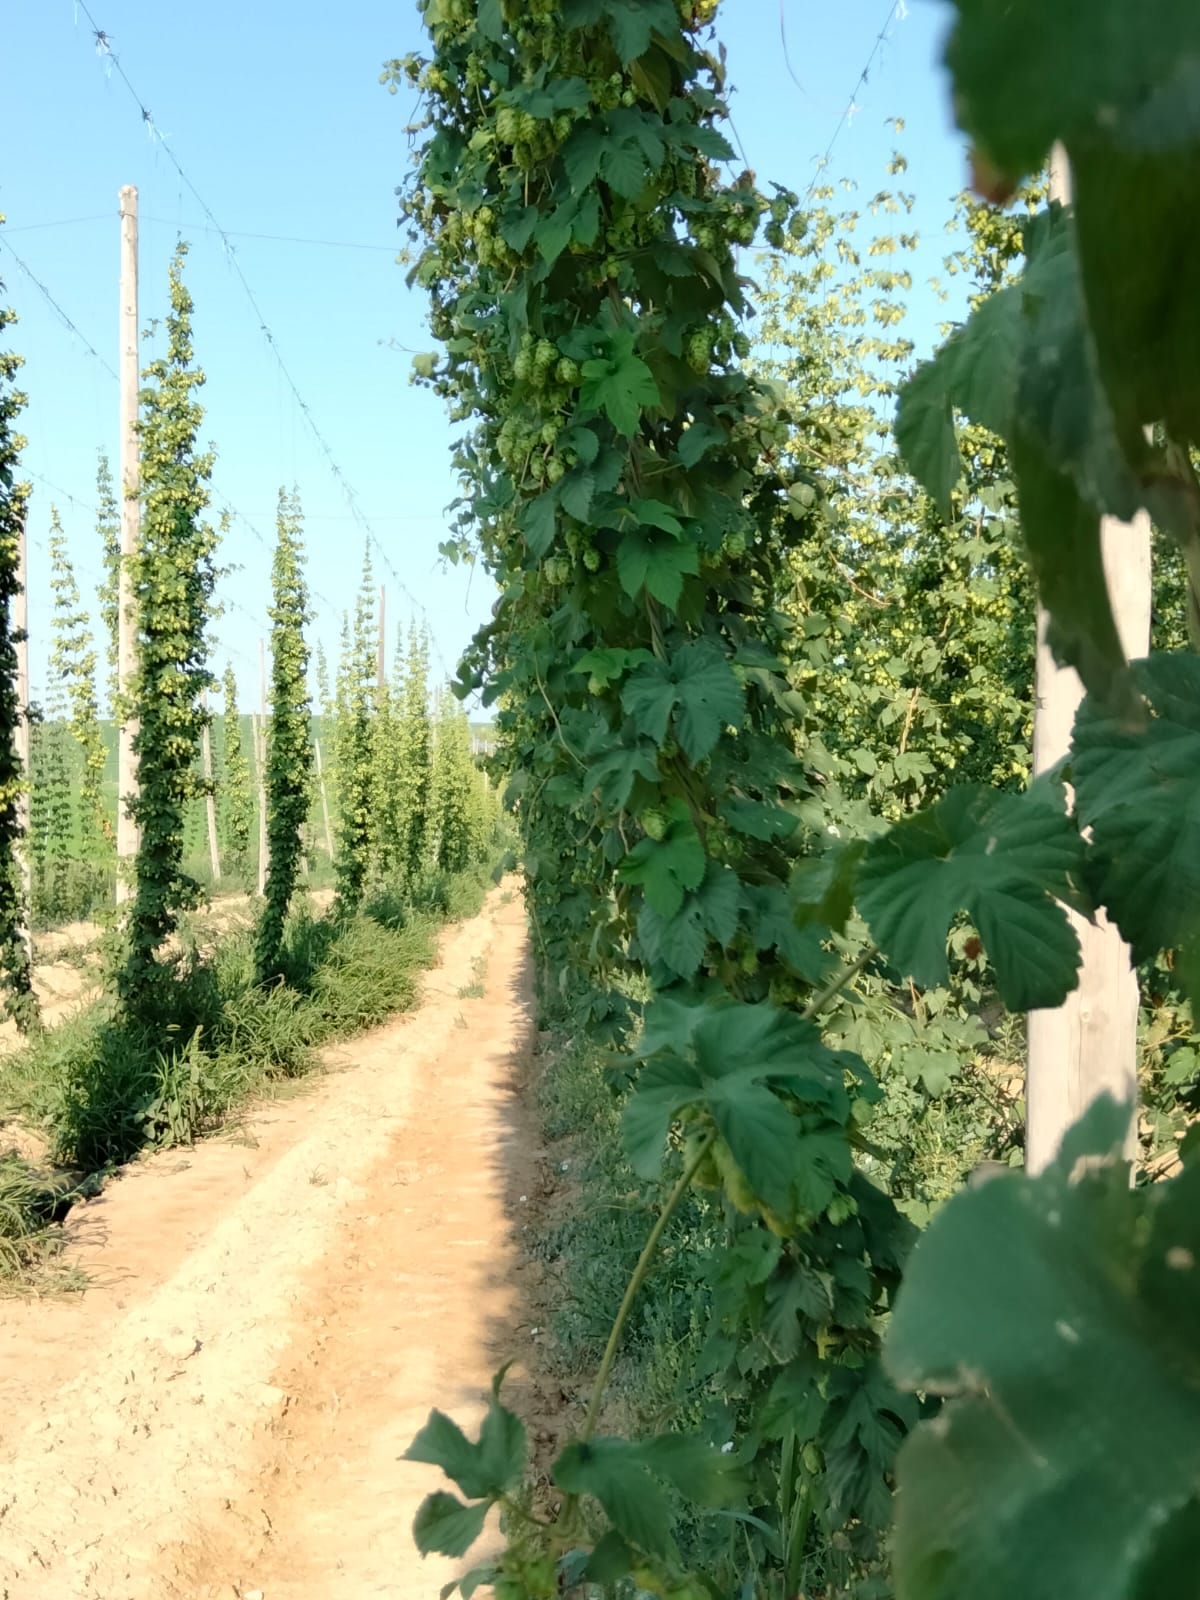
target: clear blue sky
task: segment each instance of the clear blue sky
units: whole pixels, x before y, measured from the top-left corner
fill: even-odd
[[[257,640],[265,632],[270,550],[254,540],[247,519],[270,544],[277,487],[298,483],[306,515],[311,582],[322,598],[314,631],[334,658],[341,615],[358,587],[365,538],[297,406],[227,257],[161,147],[164,139],[235,246],[239,262],[292,376],[395,571],[374,557],[393,623],[412,611],[400,581],[428,616],[441,659],[450,667],[494,599],[485,574],[442,568],[443,508],[455,492],[448,465],[451,431],[436,396],[408,385],[410,354],[428,346],[421,293],[408,291],[398,265],[395,188],[407,175],[410,96],[390,96],[376,82],[382,61],[422,46],[416,5],[400,0],[352,0],[337,8],[307,0],[213,0],[191,7],[154,0],[87,0],[153,121],[150,131],[74,0],[8,0],[4,22],[5,76],[0,173],[0,279],[21,320],[7,342],[25,356],[27,470],[32,476],[30,607],[34,696],[45,693],[49,604],[45,542],[51,500],[58,502],[87,604],[100,563],[92,516],[96,449],[117,455],[117,383],[64,326],[4,245],[15,249],[102,358],[117,366],[118,188],[128,182],[140,188],[143,319],[162,312],[169,255],[180,231],[191,244],[188,279],[196,299],[196,353],[207,374],[205,435],[218,449],[214,488],[242,513],[221,555],[239,568],[221,587],[230,608],[218,625],[214,666],[235,665],[244,703],[257,689]],[[940,259],[951,197],[963,183],[964,159],[939,58],[947,11],[930,0],[843,0],[837,7],[782,0],[793,79],[783,59],[780,0],[725,0],[719,20],[733,82],[735,130],[759,179],[805,189],[853,93],[856,109],[837,135],[831,169],[874,194],[895,140],[886,120],[905,118],[904,146],[931,272]],[[930,341],[942,311],[930,297],[917,313]]]

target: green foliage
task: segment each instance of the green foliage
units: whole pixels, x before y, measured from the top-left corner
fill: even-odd
[[[374,796],[374,769],[371,712],[375,694],[377,658],[374,619],[374,592],[368,551],[351,631],[348,621],[343,629],[343,646],[337,681],[337,744],[336,761],[339,819],[335,867],[339,903],[351,912],[362,902],[370,868],[374,838],[372,803]]]
[[[47,1223],[57,1214],[69,1207],[78,1192],[70,1181],[57,1183],[12,1151],[0,1151],[0,1285],[44,1286],[49,1263],[57,1252],[60,1241],[48,1232]]]
[[[227,665],[223,679],[224,711],[222,722],[221,764],[217,786],[219,838],[223,855],[235,872],[246,878],[250,870],[254,808],[249,764],[244,750],[236,680],[232,665]]]
[[[1028,776],[1033,599],[1015,542],[1016,497],[1003,444],[979,428],[962,430],[948,445],[970,483],[960,511],[947,526],[899,461],[889,419],[892,399],[911,362],[907,296],[912,287],[917,236],[906,228],[914,196],[888,186],[863,208],[835,210],[833,185],[816,188],[808,215],[768,224],[777,248],[763,263],[754,362],[788,388],[793,418],[783,455],[792,483],[788,498],[802,513],[820,503],[823,522],[792,556],[795,613],[801,626],[793,648],[793,677],[804,698],[797,710],[828,750],[829,810],[838,826],[862,827],[861,797],[879,814],[893,818],[964,780],[1011,786]],[[948,274],[969,278],[976,297],[1009,279],[1038,190],[1029,189],[1014,210],[1002,213],[960,197],[956,221],[966,240],[945,262]],[[887,167],[890,183],[902,177],[907,163],[898,152]]]
[[[428,638],[413,625],[409,631],[402,675],[398,658],[396,678],[396,814],[398,827],[397,863],[403,879],[412,883],[420,874],[427,857],[432,745],[428,674]]]
[[[1200,766],[1200,660],[1193,654],[1157,654],[1133,667],[1133,681],[1143,697],[1148,717],[1145,727],[1130,729],[1089,696],[1077,717],[1070,761],[1080,824],[1091,829],[1090,862],[1096,896],[1110,911],[1138,962],[1152,958],[1160,949],[1189,947],[1198,930],[1200,883],[1193,846],[1200,844],[1200,813],[1197,809],[1196,780]]]
[[[447,554],[483,557],[502,596],[460,676],[493,703],[519,815],[545,1010],[586,984],[571,1023],[618,1044],[650,992],[624,1123],[636,1170],[675,1177],[613,1321],[579,1439],[566,1451],[565,1501],[539,1548],[560,1581],[688,1593],[885,1595],[882,1549],[896,1452],[951,1375],[979,1396],[909,1446],[898,1541],[900,1600],[963,1592],[1143,1595],[1186,1582],[1175,1569],[1195,1544],[1186,1443],[1176,1445],[1089,1547],[1078,1513],[1093,1480],[1114,1501],[1123,1481],[1080,1434],[1146,1317],[1125,1307],[1156,1212],[1122,1214],[1111,1181],[1092,1210],[1032,1188],[1015,1204],[956,1201],[945,1211],[948,1269],[913,1279],[904,1292],[914,1353],[893,1368],[922,1398],[900,1393],[878,1368],[878,1342],[911,1238],[893,1199],[866,1180],[890,1162],[868,1130],[899,1110],[859,1057],[871,1035],[901,1083],[935,1097],[981,1046],[979,932],[1010,1005],[1055,1006],[1073,984],[1079,954],[1061,905],[1106,904],[1141,956],[1177,964],[1200,995],[1190,859],[1194,674],[1176,661],[1130,668],[1119,645],[1100,558],[1101,514],[1127,519],[1144,503],[1179,547],[1171,594],[1198,584],[1199,317],[1185,277],[1200,192],[1192,93],[1198,24],[1172,0],[1144,18],[1125,9],[959,1],[950,57],[983,188],[1007,203],[1062,138],[1074,166],[1075,208],[966,209],[971,244],[948,267],[973,275],[972,318],[902,390],[893,455],[882,414],[910,352],[899,335],[906,270],[869,264],[826,211],[808,246],[794,196],[720,183],[723,62],[701,48],[692,7],[430,2],[431,60],[391,64],[423,92],[428,133],[405,204],[441,350],[414,365],[468,428],[455,454],[463,509]],[[658,1487],[634,1439],[593,1449],[606,1380],[654,1251],[693,1185],[724,1197],[707,1343],[697,1374],[754,1484],[739,1557],[691,1571],[690,1552],[716,1548],[711,1527],[678,1551],[656,1510]],[[1012,550],[1018,517],[1053,648],[1090,689],[1071,759],[1073,814],[1043,786],[1022,797],[993,791],[1026,776],[1031,604]],[[732,248],[752,242],[760,215],[777,252],[775,329],[793,297],[809,309],[782,360],[790,397],[739,365],[749,350]],[[555,1580],[529,1566],[527,1529],[478,1583],[541,1600]],[[953,1282],[994,1268],[1008,1249],[1008,1313],[983,1313]],[[915,985],[907,1010],[867,931]],[[1143,1360],[1160,1378],[1147,1403],[1155,1419],[1170,1405],[1162,1361]],[[1102,1263],[1096,1284],[1064,1279],[1062,1260]],[[1186,1289],[1187,1242],[1157,1277]],[[847,790],[878,803],[891,829],[847,802]],[[459,1551],[473,1528],[457,1508],[449,1536]],[[1189,1381],[1167,1332],[1171,1382]],[[1095,1341],[1074,1378],[1077,1338]],[[1052,1561],[1032,1566],[1048,1529]],[[589,1492],[605,1517],[579,1514]]]
[[[782,603],[793,587],[788,558],[821,531],[823,511],[778,468],[790,416],[780,397],[744,371],[746,300],[733,251],[752,241],[766,203],[746,180],[723,183],[723,64],[700,40],[698,13],[670,6],[474,7],[438,3],[425,8],[434,58],[393,64],[425,92],[430,128],[405,211],[421,246],[412,276],[429,291],[440,353],[414,365],[470,427],[455,455],[464,509],[447,553],[481,553],[502,591],[493,623],[479,635],[458,685],[493,704],[525,836],[528,894],[545,998],[584,987],[573,1022],[619,1042],[630,1026],[629,987],[697,985],[654,1002],[676,1018],[676,1031],[643,1064],[628,1111],[647,1172],[667,1148],[675,1184],[636,1268],[606,1348],[586,1424],[566,1460],[568,1497],[548,1550],[576,1541],[608,1591],[633,1568],[641,1586],[690,1595],[698,1581],[658,1517],[634,1519],[659,1491],[637,1441],[594,1443],[605,1379],[654,1246],[695,1182],[716,1182],[732,1203],[725,1224],[735,1266],[722,1277],[705,1375],[725,1400],[722,1443],[734,1433],[764,1512],[743,1594],[780,1593],[783,1524],[804,1501],[785,1571],[821,1548],[829,1585],[848,1590],[878,1566],[892,1454],[914,1408],[878,1379],[873,1351],[909,1229],[888,1198],[852,1169],[858,1112],[875,1093],[867,1066],[850,1052],[828,1053],[799,1009],[816,1008],[845,916],[799,927],[790,888],[796,859],[826,839],[820,751],[797,724],[798,702],[787,676],[795,639]],[[794,1437],[763,1431],[761,1408],[784,1375],[812,1391],[809,1453],[796,1478]],[[508,1594],[552,1593],[554,1577],[530,1577],[524,1533],[501,1560]],[[761,1056],[740,1041],[747,1017],[763,1032]],[[732,1583],[739,1557],[727,1546],[719,1582]],[[614,1526],[579,1512],[584,1491]],[[585,1576],[564,1557],[563,1584]]]
[[[271,709],[266,731],[265,793],[269,852],[265,890],[266,903],[259,926],[256,959],[258,978],[265,982],[278,976],[286,915],[299,875],[304,825],[309,812],[312,753],[309,697],[307,684],[308,652],[303,630],[310,619],[300,539],[301,519],[298,497],[280,490],[277,541],[272,570]]]
[[[1196,484],[1187,452],[1200,427],[1184,376],[1198,325],[1190,298],[1159,252],[1179,248],[1180,219],[1188,215],[1187,182],[1167,177],[1144,141],[1150,126],[1170,127],[1180,94],[1176,50],[1186,53],[1195,23],[1167,7],[1159,35],[1147,19],[1121,22],[1130,37],[1099,29],[1065,85],[1049,94],[1027,121],[999,108],[1005,94],[1023,90],[1024,61],[1050,62],[1077,22],[1039,17],[1027,37],[1013,31],[1004,47],[1018,50],[999,73],[981,73],[982,48],[1021,23],[1012,11],[994,25],[964,3],[949,55],[961,75],[961,113],[999,185],[1022,177],[1059,136],[1071,161],[1075,203],[1068,211],[1052,207],[1029,232],[1027,273],[1020,286],[995,296],[917,376],[901,404],[907,452],[927,482],[940,475],[948,488],[944,440],[951,405],[1003,432],[1013,449],[1029,551],[1060,658],[1078,666],[1089,688],[1119,710],[1132,704],[1129,684],[1102,578],[1098,519],[1106,512],[1128,519],[1145,502],[1161,525],[1178,540],[1194,580],[1200,547],[1195,531]],[[1103,131],[1092,128],[1096,105],[1104,108]],[[1127,226],[1136,226],[1139,249],[1129,248]],[[1094,95],[1092,116],[1081,122],[1080,109]],[[1165,54],[1145,42],[1160,37]]]
[[[1013,461],[1028,552],[1058,658],[1076,666],[1090,693],[1077,720],[1068,773],[1076,785],[1076,824],[1088,830],[1084,869],[1089,888],[1133,944],[1155,989],[1172,959],[1195,998],[1196,885],[1186,848],[1194,829],[1190,776],[1200,690],[1192,659],[1173,654],[1128,664],[1120,647],[1100,554],[1101,516],[1127,520],[1143,505],[1179,547],[1170,590],[1186,568],[1194,623],[1200,497],[1190,458],[1200,440],[1196,304],[1168,254],[1190,248],[1200,184],[1190,65],[1200,39],[1195,11],[1169,2],[1137,15],[1121,5],[993,8],[962,0],[948,49],[960,119],[976,141],[976,174],[985,190],[1002,197],[1061,141],[1070,162],[1074,204],[1042,212],[1029,227],[1023,279],[986,301],[904,391],[898,427],[909,462],[948,510],[959,490],[948,435],[956,408],[1003,434]],[[893,1374],[908,1387],[954,1397],[936,1426],[917,1430],[901,1457],[896,1579],[901,1600],[962,1593],[1145,1596],[1187,1587],[1197,1545],[1190,1435],[1196,1385],[1183,1328],[1193,1313],[1195,1169],[1186,1163],[1177,1177],[1131,1192],[1119,1154],[1129,1112],[1103,1103],[1068,1136],[1057,1165],[1036,1181],[1004,1179],[952,1202],[930,1227],[901,1292],[887,1351]],[[1176,1082],[1192,1078],[1185,1043]]]
[[[686,1110],[689,1138],[714,1134],[712,1161],[739,1210],[760,1210],[782,1233],[817,1219],[851,1181],[851,1159],[843,1128],[851,1113],[845,1083],[847,1068],[870,1085],[870,1076],[856,1057],[826,1049],[815,1026],[768,1004],[699,1005],[662,998],[647,1011],[640,1052],[646,1062],[625,1112],[625,1142],[634,1169],[644,1178],[658,1175],[671,1124]]]
[[[60,923],[87,915],[111,894],[114,865],[114,830],[104,791],[106,752],[99,722],[95,680],[96,653],[88,614],[83,610],[58,512],[52,505],[49,547],[52,597],[50,679],[46,706],[31,728],[31,786],[32,912],[37,925]]]
[[[453,874],[461,871],[479,854],[483,843],[473,811],[481,776],[474,767],[470,750],[470,732],[466,716],[457,705],[449,691],[444,691],[439,702],[437,718],[433,729],[428,798],[428,826],[431,843],[431,860],[437,870]]]
[[[199,696],[210,685],[205,634],[214,582],[215,534],[203,520],[213,457],[195,444],[204,412],[193,395],[204,374],[194,367],[191,326],[192,300],[182,277],[186,246],[178,245],[169,271],[170,311],[166,319],[168,351],[146,369],[140,428],[142,520],[133,584],[137,621],[137,668],[130,691],[140,792],[131,807],[140,835],[126,957],[120,976],[121,999],[134,1011],[154,1008],[160,996],[158,951],[185,911],[197,903],[198,885],[182,871],[187,802],[197,793],[196,761],[205,715]]]
[[[868,846],[857,879],[857,903],[875,938],[902,969],[927,988],[944,982],[948,974],[946,942],[950,924],[959,911],[968,910],[988,949],[1002,999],[1015,1011],[1056,1004],[1076,985],[1080,946],[1063,908],[1063,902],[1087,908],[1083,887],[1084,849],[1078,833],[1064,812],[1061,787],[1041,780],[1022,797],[964,785],[931,808],[901,822]]]
[[[69,731],[82,766],[76,797],[77,835],[83,860],[95,866],[107,862],[116,835],[103,800],[105,752],[99,724],[96,684],[96,653],[89,616],[81,609],[79,594],[57,513],[52,507],[52,530],[50,540],[51,586],[53,596],[51,665],[56,693],[65,693],[69,717]]]
[[[398,865],[402,822],[398,781],[400,763],[395,688],[385,677],[381,684],[377,681],[371,725],[372,751],[372,811],[374,830],[374,869],[384,880],[394,878]]]
[[[97,592],[101,620],[104,631],[107,671],[108,705],[115,716],[119,697],[118,657],[120,544],[121,520],[108,457],[102,453],[98,457],[96,486],[97,512],[96,532],[103,565],[103,580],[99,583]]]
[[[19,704],[16,677],[16,644],[20,641],[10,622],[13,598],[19,591],[19,540],[26,516],[30,488],[17,477],[20,452],[26,442],[15,426],[26,399],[15,385],[22,358],[8,351],[0,351],[0,978],[4,985],[4,1011],[25,1031],[37,1025],[39,1013],[32,987],[31,960],[26,933],[28,909],[23,903],[16,854],[21,845],[20,793],[28,778],[17,754],[15,739],[19,718],[28,711]],[[0,306],[0,333],[16,320],[13,312]]]
[[[54,1162],[88,1173],[107,1169],[146,1148],[189,1144],[220,1126],[245,1099],[312,1069],[319,1046],[378,1025],[419,999],[418,975],[436,953],[435,928],[447,915],[464,916],[477,912],[482,896],[480,876],[474,871],[427,897],[420,908],[411,899],[369,903],[356,918],[314,917],[305,906],[291,912],[286,925],[279,963],[284,982],[264,990],[257,980],[255,929],[229,927],[204,955],[188,937],[172,963],[172,983],[160,985],[161,1010],[144,1019],[104,998],[0,1064],[0,1115],[19,1114],[44,1130]],[[54,1207],[44,1207],[40,1225],[48,1226]]]
[[[1036,1181],[1005,1176],[955,1200],[932,1223],[907,1272],[888,1340],[888,1365],[902,1386],[951,1397],[937,1428],[920,1430],[900,1458],[901,1517],[896,1553],[898,1592],[927,1600],[973,1592],[988,1600],[1015,1594],[1136,1598],[1187,1590],[1194,1569],[1196,1445],[1200,1387],[1194,1352],[1199,1168],[1189,1166],[1172,1182],[1130,1191],[1127,1168],[1118,1159],[1129,1111],[1107,1101],[1074,1131],[1057,1163]]]
[[[52,686],[48,717],[39,715],[31,727],[30,782],[31,786],[30,839],[33,861],[33,913],[39,921],[52,922],[67,918],[83,909],[73,892],[71,861],[74,835],[71,781],[68,758],[69,735],[65,720],[65,701],[59,681]]]

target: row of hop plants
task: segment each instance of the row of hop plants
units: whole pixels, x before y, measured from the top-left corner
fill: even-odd
[[[414,626],[398,636],[391,675],[378,674],[369,559],[358,604],[346,624],[333,693],[323,652],[310,659],[302,511],[297,494],[280,490],[272,577],[269,712],[262,720],[242,716],[231,666],[219,684],[210,667],[219,535],[207,516],[214,452],[200,449],[202,371],[194,364],[191,297],[184,278],[185,245],[171,261],[165,352],[146,367],[140,399],[142,529],[130,576],[137,623],[137,670],[127,685],[117,681],[119,510],[109,462],[98,462],[96,535],[104,568],[97,601],[111,720],[101,720],[100,658],[91,617],[83,606],[59,512],[51,507],[49,545],[52,597],[50,686],[44,706],[29,708],[31,756],[28,776],[12,757],[11,809],[0,851],[16,862],[21,844],[20,794],[28,787],[31,906],[24,906],[16,866],[6,873],[5,937],[9,951],[9,1006],[28,1027],[36,1022],[26,928],[91,914],[110,921],[117,875],[115,743],[119,720],[133,719],[140,793],[132,808],[140,829],[116,988],[131,1010],[152,1008],[175,959],[165,954],[183,917],[203,896],[206,806],[214,807],[221,883],[264,890],[255,959],[260,980],[279,978],[286,918],[298,884],[333,876],[339,911],[352,915],[384,883],[412,889],[431,874],[460,872],[479,857],[495,830],[499,804],[473,756],[467,716],[448,695],[431,693],[428,637]],[[8,599],[16,589],[18,535],[27,515],[29,491],[16,477],[23,440],[13,425],[25,402],[15,384],[20,358],[6,355],[0,374],[0,530]],[[12,741],[20,714],[14,690],[11,705],[0,709],[0,746]],[[13,680],[17,640],[10,625],[0,645],[0,673]],[[213,718],[208,695],[223,690],[223,713]],[[207,777],[201,747],[211,737],[214,763]],[[309,678],[315,675],[320,708],[313,705]]]
[[[172,262],[165,351],[146,368],[141,396],[141,543],[128,574],[135,607],[137,667],[129,682],[117,682],[119,514],[108,462],[99,463],[99,537],[105,572],[98,597],[108,683],[98,684],[100,656],[57,512],[51,512],[52,686],[42,709],[20,705],[13,610],[30,489],[20,478],[18,357],[0,352],[0,979],[6,1010],[30,1038],[0,1069],[0,1120],[14,1115],[43,1134],[51,1170],[38,1171],[0,1142],[0,1278],[44,1268],[54,1220],[105,1171],[147,1145],[184,1144],[219,1125],[231,1108],[270,1081],[306,1071],[316,1047],[378,1023],[416,998],[416,973],[433,955],[432,925],[477,908],[498,819],[497,799],[473,757],[465,713],[430,684],[427,637],[412,628],[399,640],[391,679],[377,675],[367,573],[332,691],[322,653],[310,662],[302,516],[297,496],[281,490],[272,570],[269,711],[249,739],[232,668],[219,686],[210,666],[219,534],[207,518],[213,454],[198,447],[202,418],[182,246]],[[19,864],[27,848],[35,912],[43,922],[97,910],[109,927],[99,946],[99,997],[59,1029],[44,1030],[34,989],[29,914]],[[230,929],[209,949],[188,916],[205,898],[200,869],[208,804],[215,810],[223,879],[263,888],[250,928]],[[130,807],[140,839],[122,915],[112,911],[117,881],[115,732],[121,718],[133,722],[140,794]],[[305,882],[320,882],[323,853],[338,896],[323,916],[295,892]],[[24,772],[16,740],[23,714],[31,721],[31,773]],[[321,703],[312,705],[310,665]],[[209,704],[223,690],[219,717]]]
[[[363,609],[362,646],[355,657],[349,643],[338,668],[338,693],[330,693],[327,662],[319,645],[315,653],[316,694],[310,715],[284,722],[285,737],[278,741],[282,764],[308,771],[308,780],[293,799],[285,830],[299,833],[310,881],[324,882],[326,862],[341,863],[339,881],[417,880],[427,869],[458,870],[493,824],[496,806],[488,781],[473,760],[471,724],[453,696],[430,685],[428,637],[414,625],[397,631],[392,667],[381,687],[377,682],[375,637],[369,612]],[[53,590],[51,684],[44,706],[33,707],[31,833],[34,925],[42,927],[101,912],[112,901],[116,866],[116,721],[100,718],[92,621],[83,608],[57,509],[52,508],[49,547]],[[199,764],[185,818],[185,861],[207,886],[251,890],[258,880],[260,794],[264,783],[258,719],[241,708],[235,669],[227,664],[218,686],[222,704],[211,719],[214,797],[220,874],[211,878],[204,812],[208,789]],[[292,670],[292,680],[273,684],[271,700],[290,707],[306,693],[306,678]],[[354,782],[360,785],[365,823],[357,857],[338,850],[338,840],[355,843]],[[364,759],[355,764],[355,715],[365,715]],[[282,640],[285,661],[294,661],[294,628]],[[100,483],[111,482],[106,462],[101,462]],[[319,774],[313,759],[318,743],[323,748]],[[285,533],[293,563],[300,550]],[[358,699],[352,687],[356,673],[363,690]]]

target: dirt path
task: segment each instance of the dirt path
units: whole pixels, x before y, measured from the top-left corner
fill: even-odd
[[[397,1460],[434,1402],[474,1424],[496,1365],[527,1350],[521,1307],[528,1265],[513,1240],[523,1196],[536,1183],[538,1154],[515,1093],[530,1044],[524,919],[519,900],[494,894],[480,917],[447,932],[420,1010],[335,1052],[335,1071],[308,1094],[269,1106],[246,1121],[239,1137],[151,1159],[81,1211],[73,1251],[97,1281],[81,1298],[0,1305],[0,1595],[12,1600],[251,1600],[353,1600],[369,1596],[434,1597],[456,1564],[419,1561],[410,1542],[411,1515],[438,1473]],[[483,997],[460,997],[482,974]]]

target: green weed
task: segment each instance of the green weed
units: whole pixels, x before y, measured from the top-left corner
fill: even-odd
[[[303,906],[288,920],[280,965],[285,980],[263,987],[255,983],[253,927],[230,930],[207,954],[193,940],[157,975],[154,1005],[134,1020],[104,999],[0,1062],[0,1114],[14,1114],[43,1131],[56,1166],[87,1174],[107,1172],[147,1148],[183,1147],[227,1124],[239,1104],[312,1070],[319,1045],[361,1032],[412,1006],[419,993],[419,975],[434,957],[438,921],[477,910],[484,892],[481,873],[430,878],[413,899],[382,889],[356,917],[315,917]],[[10,1158],[0,1156],[0,1280],[16,1280],[46,1247],[46,1183]]]
[[[473,978],[472,982],[459,988],[456,996],[461,999],[473,998],[482,998],[485,993],[485,986],[487,970],[487,958],[481,955],[474,958],[472,964]]]
[[[605,1071],[610,1058],[587,1042],[572,1042],[545,1066],[538,1084],[538,1105],[545,1138],[554,1146],[554,1160],[570,1174],[567,1206],[537,1230],[532,1247],[555,1275],[558,1288],[551,1328],[550,1358],[564,1379],[594,1373],[615,1313],[661,1201],[656,1186],[642,1186],[623,1157],[620,1130],[622,1096]],[[607,1426],[632,1415],[653,1428],[679,1427],[698,1417],[699,1400],[683,1388],[683,1376],[697,1351],[707,1319],[704,1313],[717,1218],[704,1198],[693,1192],[673,1223],[660,1260],[635,1305],[609,1390]]]
[[[48,1285],[47,1269],[52,1267],[61,1243],[61,1234],[48,1225],[72,1202],[76,1188],[69,1178],[55,1184],[13,1151],[0,1154],[0,1289],[23,1287],[35,1281],[42,1289]],[[49,1280],[50,1287],[74,1286],[73,1275],[65,1274]]]

